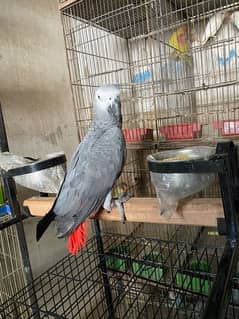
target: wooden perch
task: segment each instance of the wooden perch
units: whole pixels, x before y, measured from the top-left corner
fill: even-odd
[[[220,198],[199,198],[182,201],[180,203],[177,213],[174,213],[170,219],[167,219],[160,215],[160,209],[158,200],[155,198],[133,198],[124,204],[126,216],[128,222],[143,222],[148,223],[171,224],[193,225],[210,226],[217,226],[217,218],[224,217],[224,214],[222,202]],[[33,216],[44,216],[52,206],[54,198],[46,197],[33,197],[24,201],[24,206],[28,206],[30,211]],[[115,207],[110,214],[102,209],[94,218],[111,221],[120,221],[120,215]]]

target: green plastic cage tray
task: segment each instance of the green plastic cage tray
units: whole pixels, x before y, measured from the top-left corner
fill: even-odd
[[[178,272],[176,275],[176,282],[177,286],[178,286],[185,289],[189,289],[193,291],[194,292],[203,293],[208,295],[212,286],[212,281],[208,279],[199,278],[195,272],[195,275],[189,274],[185,274]],[[200,271],[207,273],[210,273],[212,270],[209,264],[205,262],[201,261],[200,262],[196,261],[195,261],[190,264],[189,270]]]
[[[163,258],[162,255],[156,252],[153,252],[143,257],[143,261],[136,262],[135,260],[132,265],[134,274],[138,276],[157,281],[161,281],[160,280],[164,274],[165,270],[164,268],[158,265],[154,265],[153,262],[163,262]],[[153,263],[151,265],[146,263],[144,263],[148,261]]]
[[[111,269],[118,271],[126,271],[129,267],[127,260],[125,257],[126,256],[130,254],[130,247],[129,245],[121,244],[111,249],[106,256],[106,266]],[[123,255],[122,257],[116,255]]]

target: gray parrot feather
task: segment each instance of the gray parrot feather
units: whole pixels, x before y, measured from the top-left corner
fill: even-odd
[[[93,105],[94,107],[94,114],[92,124],[87,134],[76,150],[73,156],[63,183],[52,210],[56,216],[55,218],[58,223],[58,233],[59,237],[64,236],[75,228],[80,224],[92,213],[96,213],[102,205],[108,193],[112,188],[122,169],[125,159],[125,142],[121,128],[121,115],[119,95],[119,90],[113,86],[100,87],[96,92]]]

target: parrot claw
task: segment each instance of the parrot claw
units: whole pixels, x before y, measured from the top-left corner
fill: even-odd
[[[109,214],[114,206],[115,207],[118,209],[120,215],[120,219],[123,224],[125,224],[126,220],[126,218],[123,203],[124,203],[130,199],[133,195],[132,193],[126,191],[117,198],[118,199],[113,199],[112,196],[112,192],[109,192],[106,197],[104,202],[103,207]]]
[[[117,207],[120,217],[121,222],[124,224],[126,220],[126,218],[123,204],[119,199],[115,199],[117,200],[114,200],[114,204],[116,208]]]
[[[104,202],[103,207],[108,213],[110,213],[112,209],[112,192],[110,191],[107,195]]]
[[[123,194],[117,199],[112,200],[112,207],[117,207],[118,211],[119,211],[120,219],[123,224],[125,224],[126,220],[125,212],[123,204],[124,203],[130,199],[133,195],[133,194],[129,192],[126,192]]]

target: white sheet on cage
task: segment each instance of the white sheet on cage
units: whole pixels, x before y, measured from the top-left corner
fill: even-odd
[[[159,113],[163,111],[176,113],[181,112],[190,106],[190,95],[176,95],[177,91],[189,88],[192,86],[191,79],[188,75],[189,67],[188,62],[181,60],[176,61],[170,57],[172,49],[165,44],[171,33],[169,33],[163,37],[159,35],[155,38],[151,38],[147,40],[142,40],[132,41],[130,45],[131,62],[134,67],[133,70],[133,77],[132,81],[137,83],[135,90],[137,96],[142,98],[138,104],[138,112],[148,112],[153,111],[155,107]],[[172,93],[174,90],[175,94],[171,94],[167,95],[168,92]]]
[[[65,174],[65,170],[63,165],[59,165],[54,167],[32,173],[14,177],[15,182],[20,185],[33,190],[46,193],[57,193],[62,182]],[[36,161],[25,158],[24,157],[7,152],[0,152],[0,168],[5,171],[34,163]],[[55,153],[46,155],[45,159],[53,157],[61,153]]]
[[[74,87],[74,89],[80,91],[78,95],[82,106],[80,110],[81,126],[85,132],[90,125],[93,91],[95,86],[102,85],[102,83],[116,83],[122,86],[122,110],[124,121],[131,121],[130,127],[140,125],[138,121],[150,118],[150,112],[154,112],[155,108],[160,112],[186,113],[190,105],[190,95],[165,95],[165,93],[187,88],[191,85],[187,75],[187,66],[185,61],[176,61],[169,58],[170,48],[162,43],[167,41],[172,32],[163,35],[164,39],[159,40],[152,38],[146,39],[129,40],[123,39],[100,28],[90,25],[86,22],[74,20],[72,23],[72,27],[75,31],[73,35],[76,53],[71,55],[75,60],[78,67],[78,71],[73,73],[73,80],[80,85]],[[164,96],[160,95],[162,92]]]
[[[206,45],[199,47],[193,46],[193,60],[194,68],[195,86],[199,87],[205,84],[205,88],[219,84],[226,83],[230,84],[230,81],[238,81],[239,53],[239,44],[237,40],[239,36],[239,31],[234,27],[232,23],[222,24],[221,28],[217,33],[213,39],[209,40]],[[226,111],[227,105],[230,110],[230,105],[239,99],[239,89],[238,85],[225,85],[221,87],[210,88],[196,92],[196,101],[199,108],[209,106],[208,112]],[[204,28],[204,24],[201,24],[200,28],[202,33]],[[234,116],[230,112],[225,116]]]

